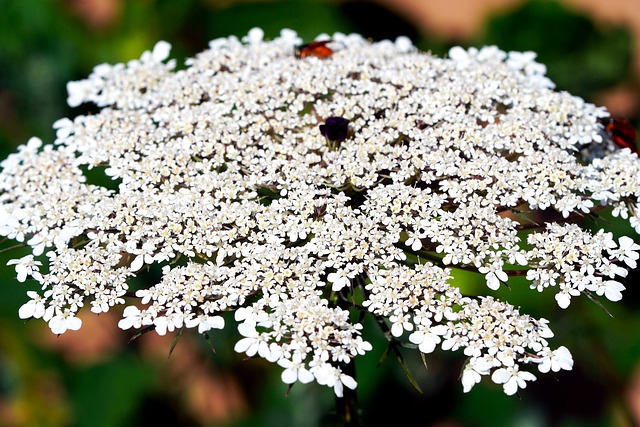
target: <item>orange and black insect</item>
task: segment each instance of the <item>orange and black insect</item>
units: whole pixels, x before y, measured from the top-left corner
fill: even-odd
[[[629,148],[633,153],[638,153],[638,148],[636,143],[637,135],[637,131],[634,126],[624,119],[615,119],[611,118],[609,122],[605,124],[605,129],[611,140],[618,146],[622,148]]]
[[[333,54],[333,50],[327,45],[333,41],[331,40],[322,40],[320,41],[315,41],[301,45],[296,47],[295,53],[296,57],[301,58],[312,56],[320,58],[328,58]]]

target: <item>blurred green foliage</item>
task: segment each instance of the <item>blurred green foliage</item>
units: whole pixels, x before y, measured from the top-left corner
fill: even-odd
[[[0,155],[1,159],[33,135],[50,142],[53,138],[52,123],[59,118],[92,112],[87,106],[73,110],[66,107],[66,82],[86,77],[96,64],[122,62],[136,57],[162,39],[173,43],[172,57],[183,58],[203,50],[210,39],[231,35],[242,36],[255,25],[264,29],[267,37],[275,37],[283,27],[294,29],[306,40],[323,33],[358,32],[374,40],[407,35],[422,49],[443,55],[454,44],[478,45],[495,44],[505,50],[534,50],[560,90],[567,90],[592,102],[597,93],[630,78],[631,38],[624,28],[604,28],[552,1],[528,2],[518,9],[491,19],[478,39],[470,41],[451,40],[416,29],[407,20],[383,8],[379,3],[326,1],[111,0],[116,10],[107,21],[97,25],[95,3],[84,0],[0,0]],[[279,371],[257,361],[242,361],[230,348],[235,335],[232,327],[210,336],[215,354],[202,338],[186,348],[203,360],[204,373],[226,372],[236,379],[246,404],[239,415],[205,418],[189,407],[189,391],[197,385],[182,371],[186,385],[170,375],[175,356],[159,362],[144,358],[144,347],[122,332],[117,338],[118,347],[93,362],[79,363],[68,358],[58,346],[43,343],[42,321],[25,323],[16,318],[29,284],[16,284],[12,268],[0,269],[3,287],[0,308],[0,427],[44,426],[111,427],[175,425],[195,427],[209,425],[304,427],[334,425],[332,391],[316,385],[295,385],[289,394],[279,378]],[[426,426],[449,421],[454,426],[624,426],[627,409],[623,393],[640,359],[640,343],[634,331],[640,331],[640,292],[632,287],[638,280],[637,270],[627,281],[629,285],[623,302],[610,307],[614,319],[587,300],[576,301],[568,311],[559,311],[551,294],[533,294],[518,282],[499,292],[531,314],[548,318],[557,333],[556,345],[567,345],[575,355],[576,370],[554,376],[541,376],[517,397],[506,397],[497,386],[485,382],[464,395],[457,375],[464,359],[459,355],[437,353],[428,357],[428,370],[419,358],[407,352],[405,361],[424,393],[414,390],[394,359],[377,366],[386,339],[365,326],[366,338],[375,344],[371,357],[358,361],[359,396],[366,426],[407,425],[416,421]],[[461,272],[455,279],[469,290],[478,285],[479,277]],[[1,266],[16,254],[4,252],[0,258]],[[631,233],[619,225],[615,233]]]

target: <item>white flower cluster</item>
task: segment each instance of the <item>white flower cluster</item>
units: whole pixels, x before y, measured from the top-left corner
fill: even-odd
[[[97,114],[58,120],[56,142],[45,145],[35,137],[0,164],[0,234],[32,248],[29,255],[13,260],[19,281],[35,280],[41,287],[19,311],[20,318],[43,318],[57,335],[81,327],[77,312],[87,303],[96,314],[126,303],[120,328],[153,329],[160,334],[196,326],[199,333],[226,327],[222,314],[233,310],[241,337],[234,350],[280,364],[284,383],[315,381],[333,388],[337,396],[357,384],[344,367],[373,348],[362,336],[361,315],[373,316],[389,339],[425,352],[461,349],[468,358],[461,380],[465,392],[487,375],[511,395],[536,377],[522,368],[531,364],[543,372],[571,369],[573,361],[567,348],[550,349],[547,340],[553,335],[545,319],[535,319],[493,296],[465,297],[450,276],[453,267],[482,273],[490,293],[515,275],[526,276],[534,289],[555,288],[557,304],[563,308],[582,293],[619,301],[627,268],[636,268],[639,246],[629,237],[582,229],[572,220],[606,206],[640,232],[640,162],[634,152],[614,146],[602,123],[609,113],[554,87],[533,53],[504,52],[495,47],[451,50],[448,59],[418,51],[406,38],[372,43],[357,35],[322,35],[321,55],[289,29],[268,42],[257,28],[242,39],[232,37],[212,41],[209,49],[186,61],[184,69],[168,58],[170,47],[165,41],[129,64],[99,65],[86,80],[68,83],[70,106],[91,102],[102,108]],[[135,279],[150,269],[161,278],[154,284]],[[596,145],[603,148],[587,162],[583,153]]]

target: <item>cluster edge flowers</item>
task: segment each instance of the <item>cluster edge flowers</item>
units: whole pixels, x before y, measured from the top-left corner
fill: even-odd
[[[332,388],[338,397],[358,384],[345,367],[374,348],[363,336],[362,315],[373,316],[388,339],[427,354],[437,349],[461,352],[468,358],[460,379],[465,393],[486,376],[511,396],[537,377],[525,368],[535,367],[540,373],[571,369],[574,361],[567,347],[550,348],[553,333],[546,319],[535,319],[493,294],[516,275],[526,277],[532,291],[551,292],[561,310],[580,296],[620,301],[628,269],[636,268],[640,247],[631,237],[583,228],[577,220],[599,209],[609,209],[640,233],[640,162],[634,150],[618,147],[605,126],[609,112],[555,88],[532,52],[505,52],[496,47],[453,48],[444,59],[418,50],[406,37],[372,43],[358,34],[320,35],[321,54],[315,54],[291,29],[268,41],[259,28],[245,36],[217,39],[181,67],[169,57],[170,45],[165,41],[126,64],[98,65],[87,79],[67,84],[70,107],[93,102],[100,112],[56,121],[57,140],[47,145],[34,136],[0,164],[0,235],[24,244],[32,253],[12,260],[19,282],[35,281],[40,287],[19,310],[20,318],[42,318],[56,335],[81,328],[80,309],[101,313],[125,304],[120,329],[152,329],[162,335],[190,327],[202,334],[225,327],[231,311],[239,333],[235,351],[280,365],[284,384],[315,382]],[[450,274],[456,267],[483,275],[487,294],[479,296],[464,295]],[[161,278],[157,283],[141,283],[137,276],[153,268]],[[88,169],[102,171],[102,181],[86,178]]]

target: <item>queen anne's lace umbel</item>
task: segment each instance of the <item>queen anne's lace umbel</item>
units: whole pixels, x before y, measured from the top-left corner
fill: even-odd
[[[0,234],[29,246],[32,254],[13,260],[19,281],[36,280],[43,291],[27,293],[30,299],[19,311],[20,318],[43,318],[57,335],[82,326],[77,314],[85,304],[96,314],[126,303],[120,328],[151,328],[160,334],[192,327],[201,333],[226,326],[221,313],[234,310],[240,336],[234,350],[279,364],[285,384],[314,381],[333,388],[338,396],[357,385],[343,367],[373,348],[362,336],[356,311],[375,316],[388,337],[428,353],[436,349],[461,350],[469,358],[461,377],[465,392],[487,375],[510,395],[536,377],[524,368],[534,365],[542,372],[573,368],[572,356],[566,348],[551,349],[547,340],[553,335],[545,319],[536,319],[490,294],[514,275],[527,276],[532,289],[553,291],[562,309],[582,293],[619,301],[627,268],[635,268],[640,247],[631,238],[583,229],[571,220],[608,205],[640,233],[640,163],[636,154],[614,146],[602,126],[609,113],[565,92],[557,92],[532,53],[504,52],[495,47],[465,50],[455,47],[445,59],[417,50],[406,38],[372,43],[357,35],[334,34],[326,45],[334,51],[324,57],[294,54],[301,41],[292,30],[269,42],[257,28],[244,38],[220,38],[178,70],[165,41],[129,64],[99,65],[86,80],[68,83],[69,104],[95,103],[99,113],[56,121],[57,139],[47,146],[35,137],[2,162],[0,177]],[[488,296],[465,296],[451,279],[451,267],[480,272],[486,279]],[[161,279],[144,289],[131,290],[131,278],[153,267]],[[88,170],[98,170],[115,182],[114,191],[86,180]]]

